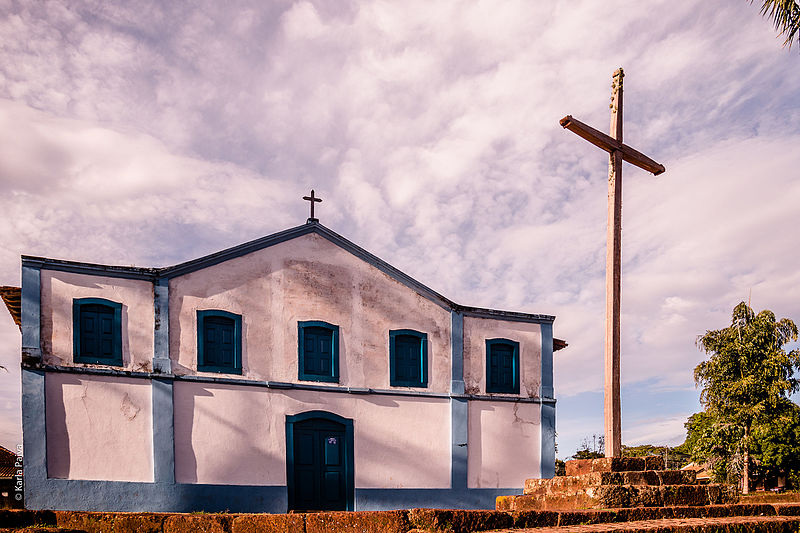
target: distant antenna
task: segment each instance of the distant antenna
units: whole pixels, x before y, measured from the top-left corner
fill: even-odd
[[[749,290],[748,302],[748,306],[750,309],[751,305],[752,289],[752,286]]]

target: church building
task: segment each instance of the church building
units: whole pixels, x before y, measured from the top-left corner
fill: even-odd
[[[191,261],[165,268],[119,267],[23,255],[21,297],[5,299],[22,330],[22,392],[25,498],[27,508],[120,511],[178,511],[285,512],[289,510],[372,510],[420,507],[492,509],[497,495],[520,494],[525,478],[554,476],[555,399],[553,393],[553,352],[567,344],[553,337],[554,316],[469,307],[451,301],[319,223],[312,215],[306,224]]]

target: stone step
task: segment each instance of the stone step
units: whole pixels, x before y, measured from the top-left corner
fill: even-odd
[[[679,470],[644,470],[646,471],[612,472],[593,472],[576,476],[559,476],[549,479],[529,479],[525,481],[524,494],[538,494],[553,491],[571,491],[606,485],[690,485],[696,483],[696,472]]]
[[[751,533],[796,533],[800,528],[800,517],[794,516],[739,516],[737,517],[724,517],[650,520],[616,523],[589,524],[551,527],[523,528],[518,528],[495,530],[486,533],[651,533],[693,533],[701,531],[705,532],[738,533],[745,531]]]
[[[621,458],[605,458],[574,460],[566,461],[566,476],[572,476],[581,475],[594,472],[613,472],[634,471],[657,470],[665,470],[664,459],[659,456],[647,456],[645,457]]]
[[[556,490],[525,494],[518,496],[502,496],[497,498],[495,508],[499,511],[552,510],[596,509],[642,507],[693,506],[736,503],[739,495],[733,486],[718,484],[700,485],[606,485],[592,486],[565,491]]]

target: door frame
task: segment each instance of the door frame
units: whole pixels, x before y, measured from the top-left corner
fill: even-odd
[[[286,450],[287,482],[288,510],[292,510],[294,506],[294,490],[295,486],[294,473],[294,425],[310,419],[322,419],[343,425],[345,429],[345,449],[344,457],[345,463],[346,511],[354,511],[354,449],[353,445],[354,439],[353,420],[328,412],[319,410],[315,410],[293,415],[286,415]]]

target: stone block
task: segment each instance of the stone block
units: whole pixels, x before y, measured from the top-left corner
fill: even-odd
[[[163,523],[167,515],[159,513],[117,513],[114,519],[114,533],[161,533],[163,527]]]
[[[559,523],[559,527],[565,526],[584,525],[591,524],[606,523],[618,521],[619,516],[615,511],[605,510],[576,510],[574,511],[564,511],[560,513]]]
[[[558,526],[560,513],[555,511],[519,511],[512,514],[513,522],[513,527],[516,528],[553,527]]]
[[[359,533],[367,531],[371,533],[405,533],[412,528],[407,511],[363,511],[358,513],[346,512],[333,512],[311,513],[305,515],[305,533],[311,533]],[[290,529],[282,531],[296,531]],[[265,531],[260,529],[252,531]],[[512,522],[509,518],[508,523]]]
[[[672,508],[664,507],[630,507],[632,508],[617,509],[616,511],[619,521],[626,522],[648,520],[656,520],[669,519],[673,518]]]
[[[231,525],[236,517],[235,515],[198,513],[196,514],[171,514],[163,521],[163,533],[188,533],[192,532],[211,533],[228,533],[231,529]]]
[[[633,487],[632,495],[630,503],[630,507],[662,507],[664,504],[662,495],[659,486],[648,486],[639,486]]]
[[[593,496],[595,500],[595,504],[590,506],[596,508],[613,508],[630,507],[632,500],[635,500],[636,495],[636,491],[629,486],[621,485],[606,485],[595,488]]]
[[[705,505],[709,505],[709,499],[706,487],[698,485],[663,485],[659,487],[661,498],[664,506],[683,506],[687,505],[692,506]]]
[[[737,503],[739,498],[738,490],[733,485],[717,484],[709,484],[705,486],[707,490],[708,498],[710,504],[728,504]]]
[[[90,512],[56,511],[56,523],[58,527],[66,529],[77,529],[85,531],[88,533],[112,533],[114,530],[115,513]]]
[[[644,470],[665,470],[665,465],[663,457],[659,456],[647,456],[643,458],[645,462]]]
[[[413,528],[440,533],[470,533],[477,531],[506,528],[512,527],[513,523],[512,514],[494,511],[458,510],[412,509],[407,514]]]
[[[652,470],[647,470],[645,471],[633,471],[618,473],[622,480],[621,484],[630,485],[660,485],[660,479],[657,472]]]
[[[654,472],[659,479],[659,484],[667,485],[696,484],[696,472],[691,470],[663,470]]]
[[[292,514],[264,514],[242,515],[235,518],[232,523],[232,533],[285,533],[297,531],[300,532],[305,530],[305,514],[294,513]]]
[[[773,506],[775,510],[777,515],[782,516],[800,516],[800,505],[798,504],[784,503],[786,504],[776,504]]]
[[[4,509],[0,511],[0,526],[5,527],[24,527],[38,524],[40,525],[57,526],[57,517],[55,511],[38,511],[17,509],[19,510]]]
[[[601,458],[597,459],[587,459],[566,461],[566,476],[576,476],[586,474],[593,472],[612,472],[639,471],[647,469],[648,462],[649,458]],[[654,460],[649,460],[650,470],[658,470],[659,463]],[[663,460],[660,461],[661,468],[663,469]]]

